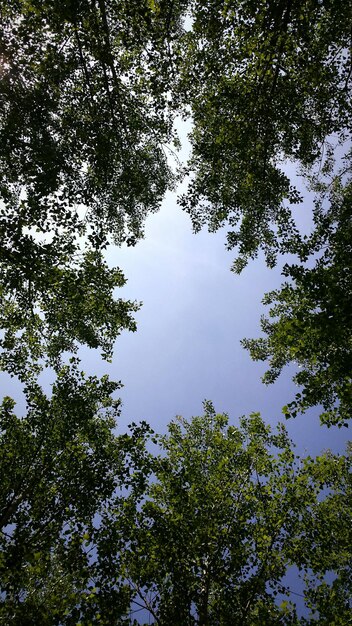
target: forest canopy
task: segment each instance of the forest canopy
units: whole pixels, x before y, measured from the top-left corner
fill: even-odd
[[[1,586],[0,623],[57,625],[98,624],[146,624],[209,625],[316,624],[346,624],[350,616],[351,582],[351,457],[325,453],[316,458],[298,458],[282,424],[273,433],[257,413],[241,420],[239,427],[229,426],[228,416],[217,414],[210,402],[205,404],[205,414],[189,421],[179,418],[170,424],[168,436],[156,437],[146,424],[132,425],[130,435],[112,435],[111,428],[120,411],[108,401],[109,381],[87,380],[67,369],[61,373],[49,401],[37,387],[27,389],[29,410],[25,421],[15,417],[9,398],[3,404],[0,417],[2,428],[7,427],[2,442],[1,471],[8,481],[2,484]],[[287,576],[294,565],[300,574],[292,579]],[[301,616],[302,598],[307,611]],[[150,453],[151,441],[157,449]]]
[[[27,404],[24,416],[16,412],[15,400],[5,395],[0,410],[1,525],[0,566],[1,573],[0,624],[70,625],[151,623],[209,626],[233,624],[346,624],[351,608],[351,457],[324,452],[317,458],[298,458],[283,426],[274,434],[257,413],[233,426],[207,402],[202,417],[171,422],[168,436],[155,435],[146,423],[132,424],[129,434],[116,431],[121,406],[115,395],[122,383],[84,374],[77,352],[81,346],[99,350],[104,360],[111,360],[116,339],[123,330],[136,331],[135,314],[141,303],[115,296],[126,280],[122,269],[108,265],[105,254],[108,244],[135,246],[144,235],[145,219],[159,209],[166,193],[182,179],[187,187],[177,202],[190,216],[194,231],[227,229],[227,247],[236,254],[232,269],[238,273],[262,252],[269,267],[282,263],[283,286],[263,296],[270,313],[261,320],[262,337],[242,340],[253,359],[269,363],[263,382],[273,383],[286,365],[293,364],[298,391],[283,408],[284,417],[294,417],[317,405],[323,425],[347,426],[352,412],[351,146],[352,111],[351,4],[333,0],[171,0],[0,0],[0,368],[20,384]],[[191,154],[186,164],[179,161],[176,120],[191,121]],[[294,566],[303,580],[303,615],[296,606],[295,592],[285,580]],[[287,163],[296,169],[304,186],[315,197],[312,208],[288,173]],[[297,205],[312,213],[312,229],[304,233],[295,220]],[[44,392],[39,375],[49,368],[55,378],[50,395]]]

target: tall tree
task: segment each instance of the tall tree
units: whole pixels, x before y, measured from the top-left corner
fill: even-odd
[[[119,403],[110,396],[121,385],[111,382],[106,378],[86,377],[79,371],[78,362],[74,361],[60,370],[50,398],[46,396],[40,386],[31,379],[25,387],[27,410],[24,416],[16,415],[13,400],[5,397],[0,409],[0,623],[32,626],[77,625],[82,617],[82,623],[100,623],[99,612],[104,613],[104,595],[98,593],[92,581],[98,567],[91,538],[99,525],[99,515],[107,501],[123,489],[125,501],[135,482],[134,473],[148,473],[144,443],[148,428],[143,426],[133,429],[131,435],[116,436],[113,432],[119,412]],[[119,617],[129,610],[131,591],[121,579],[113,594],[115,616]]]
[[[263,319],[262,324],[266,337],[255,341],[244,340],[254,359],[269,360],[271,369],[264,377],[265,382],[273,382],[285,364],[292,362],[300,366],[294,380],[301,386],[295,400],[284,409],[287,416],[319,404],[323,405],[322,420],[329,424],[346,424],[351,415],[350,300],[351,268],[350,260],[351,234],[349,211],[351,162],[350,150],[352,61],[351,56],[351,5],[336,1],[312,0],[303,3],[292,0],[264,2],[192,2],[191,7],[193,21],[192,28],[184,37],[184,44],[188,51],[182,67],[179,86],[185,97],[184,103],[192,112],[194,125],[190,135],[192,152],[188,167],[191,182],[181,201],[191,217],[196,231],[206,223],[211,231],[228,225],[228,248],[237,248],[238,255],[233,267],[238,272],[262,249],[269,267],[276,263],[278,253],[292,253],[298,256],[298,263],[284,266],[284,274],[286,281],[280,290],[265,296],[266,304],[275,304],[270,313],[271,320]],[[317,205],[314,212],[314,234],[307,239],[298,231],[293,218],[292,205],[305,201],[294,187],[285,167],[289,161],[301,173],[303,182],[309,184],[312,174],[318,172],[321,181],[314,187]],[[331,176],[327,186],[333,192],[320,205],[319,186],[325,187],[324,174]],[[342,175],[332,167],[334,153],[341,160],[341,151],[345,152]],[[302,207],[310,213],[313,207]]]
[[[281,166],[288,159],[304,167],[319,162],[326,141],[331,133],[343,140],[350,135],[351,121],[351,5],[337,0],[309,0],[304,3],[294,0],[247,1],[243,2],[211,0],[204,2],[191,2],[192,28],[184,37],[184,45],[187,50],[181,72],[180,89],[194,123],[190,136],[192,152],[189,164],[190,184],[181,202],[191,217],[196,231],[206,224],[212,232],[225,224],[229,225],[228,248],[238,248],[238,258],[233,267],[238,272],[261,248],[265,253],[268,264],[273,266],[278,250],[295,250],[296,231],[289,206],[301,201],[300,196]]]
[[[118,583],[114,558],[121,559],[121,551],[113,551],[114,541],[120,549],[119,534],[124,527],[125,543],[122,556],[123,575],[135,593],[133,608],[136,616],[142,608],[150,618],[141,617],[140,623],[211,626],[315,623],[321,607],[326,612],[328,597],[336,591],[340,601],[330,607],[330,615],[338,621],[349,614],[350,573],[350,459],[326,453],[316,459],[298,459],[282,424],[274,434],[257,413],[242,421],[239,428],[229,426],[227,416],[216,414],[211,404],[206,402],[204,416],[194,418],[189,422],[181,418],[169,425],[169,435],[160,438],[161,455],[156,457],[155,476],[145,495],[144,502],[136,508],[134,526],[129,513],[128,524],[122,525],[123,513],[114,502],[104,516],[102,538],[96,542],[105,576],[112,588]],[[295,584],[285,582],[285,576],[293,565],[299,568],[300,577],[310,579],[304,597],[307,615],[301,619],[296,610]],[[327,572],[334,573],[335,581],[329,584],[323,579]]]
[[[0,242],[2,324],[7,334],[1,345],[5,351],[2,366],[12,373],[17,373],[15,361],[22,352],[22,365],[27,355],[37,361],[44,357],[57,367],[58,351],[71,350],[74,341],[101,348],[106,356],[110,355],[114,340],[122,328],[135,328],[131,316],[136,307],[132,302],[113,301],[112,290],[124,283],[122,272],[109,270],[99,255],[109,242],[134,244],[143,233],[144,219],[148,213],[157,210],[166,189],[173,185],[174,178],[167,163],[167,146],[173,139],[173,104],[170,99],[177,53],[174,42],[180,31],[183,2],[124,2],[53,0],[1,0],[0,51],[0,144]]]
[[[315,218],[316,228],[311,236],[301,242],[301,264],[286,264],[284,274],[289,280],[278,290],[265,294],[264,303],[271,306],[269,318],[263,317],[261,323],[265,336],[258,339],[247,339],[242,342],[255,360],[269,360],[270,368],[263,377],[264,383],[271,383],[276,380],[285,364],[294,363],[299,369],[294,376],[294,380],[300,387],[294,400],[283,408],[287,417],[294,416],[312,406],[322,405],[321,422],[329,424],[347,425],[351,415],[352,387],[352,313],[351,309],[352,289],[352,224],[351,213],[352,185],[350,181],[343,185],[340,178],[335,178],[326,197],[326,190],[316,208]],[[329,201],[329,209],[322,205],[322,200]]]
[[[173,41],[180,29],[180,10],[183,2],[163,3],[138,1],[134,3],[83,0],[79,2],[51,0],[1,2],[1,43],[2,73],[0,96],[2,103],[0,134],[2,147],[1,162],[1,198],[13,212],[12,231],[33,225],[41,230],[61,228],[68,231],[84,222],[76,209],[81,205],[88,207],[91,239],[99,243],[110,233],[119,243],[129,237],[140,237],[144,216],[158,207],[165,190],[170,183],[170,174],[163,147],[172,137],[172,114],[168,99],[174,60]]]

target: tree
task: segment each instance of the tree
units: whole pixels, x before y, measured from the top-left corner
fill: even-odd
[[[298,459],[282,424],[274,434],[257,413],[242,419],[240,427],[229,426],[227,416],[216,414],[211,404],[205,403],[205,416],[193,418],[189,423],[180,417],[169,425],[169,435],[159,438],[161,456],[156,457],[155,476],[145,494],[144,501],[135,509],[135,523],[123,526],[125,539],[124,554],[116,553],[123,563],[122,574],[135,592],[133,610],[144,609],[154,624],[196,625],[295,624],[314,623],[329,594],[340,586],[340,602],[329,607],[333,616],[348,615],[350,583],[346,574],[349,570],[350,510],[350,459],[326,453],[316,459]],[[97,549],[112,586],[118,582],[113,555],[114,539],[118,539],[123,515],[113,502],[103,521],[103,541],[97,540]],[[301,575],[311,576],[305,603],[311,610],[310,618],[299,619],[295,605],[295,591],[283,580],[292,565],[297,565]],[[336,577],[334,585],[322,582],[326,573],[333,571]],[[140,623],[151,623],[142,617]]]
[[[253,358],[270,361],[270,370],[264,377],[264,382],[273,382],[286,363],[296,362],[300,369],[293,379],[302,387],[294,400],[285,407],[285,415],[294,415],[318,404],[323,404],[322,420],[329,424],[345,424],[350,417],[351,393],[350,277],[351,273],[350,255],[351,233],[348,207],[350,197],[351,151],[348,147],[351,127],[351,58],[350,39],[351,7],[336,1],[313,0],[305,3],[283,0],[279,2],[193,2],[192,7],[193,29],[183,37],[188,53],[181,71],[180,86],[195,122],[190,137],[193,150],[188,164],[189,186],[181,201],[191,217],[195,231],[207,224],[211,232],[227,224],[230,229],[227,236],[228,248],[237,247],[238,255],[233,268],[239,271],[263,249],[269,267],[276,263],[278,253],[290,253],[298,256],[298,264],[285,265],[283,275],[289,279],[280,290],[266,295],[265,304],[275,304],[269,314],[274,320],[262,319],[262,326],[267,337],[243,342]],[[287,161],[296,166],[307,185],[316,172],[314,224],[315,233],[307,239],[298,231],[293,218],[292,205],[303,201],[284,170]],[[320,202],[319,188],[332,189],[330,211]],[[334,153],[338,154],[343,149],[345,154],[342,174],[332,167]],[[340,215],[336,204],[343,204]],[[324,174],[331,176],[327,184]]]
[[[104,260],[101,253],[93,250],[89,250],[73,258],[60,258],[60,254],[54,255],[48,252],[48,264],[45,254],[34,259],[30,266],[23,267],[20,262],[14,265],[0,264],[3,269],[3,283],[0,287],[0,300],[1,304],[0,323],[4,333],[0,341],[2,352],[0,356],[0,364],[3,370],[17,376],[22,382],[30,375],[40,370],[43,365],[49,365],[59,370],[62,363],[61,355],[65,352],[75,353],[80,344],[85,344],[92,348],[101,348],[103,358],[110,359],[116,338],[124,328],[135,332],[136,324],[132,314],[140,307],[138,303],[114,297],[114,288],[123,286],[126,281],[122,273],[118,268],[110,269]],[[55,259],[57,264],[52,266]]]
[[[190,110],[194,124],[190,136],[192,152],[188,167],[191,181],[181,202],[190,215],[196,232],[206,223],[212,232],[228,223],[228,248],[238,247],[238,258],[233,267],[237,272],[262,249],[270,266],[274,264],[278,251],[294,251],[297,234],[289,205],[300,202],[301,198],[281,166],[288,159],[304,168],[319,162],[327,139],[332,134],[342,140],[349,136],[351,125],[351,66],[350,41],[351,5],[337,1],[311,0],[304,3],[293,0],[259,2],[211,1],[191,3],[192,29],[185,35],[183,44],[187,50],[181,70],[180,89],[184,96],[185,110]]]
[[[0,344],[2,351],[0,355],[0,364],[3,370],[17,376],[22,382],[30,375],[37,373],[43,365],[49,365],[58,371],[62,364],[62,353],[67,352],[75,353],[80,344],[85,344],[91,348],[100,348],[105,359],[110,359],[116,338],[124,328],[131,331],[136,331],[136,324],[132,314],[140,307],[138,303],[114,297],[114,288],[123,286],[126,282],[121,270],[109,268],[101,253],[93,250],[88,250],[74,258],[49,252],[33,259],[29,266],[28,259],[13,264],[1,263],[3,283],[0,287],[0,301],[1,305],[0,324],[4,331]]]
[[[105,356],[110,357],[113,343],[122,328],[135,329],[131,315],[136,309],[134,302],[113,301],[113,288],[124,284],[122,272],[108,268],[100,255],[109,242],[134,244],[142,235],[145,215],[158,209],[166,189],[173,185],[174,177],[167,163],[166,148],[173,138],[173,106],[169,96],[176,59],[175,40],[181,28],[182,2],[127,2],[37,0],[1,1],[0,52],[1,63],[0,100],[1,104],[0,133],[1,152],[0,159],[0,248],[2,326],[5,330],[2,367],[12,374],[19,372],[19,361],[47,359],[50,365],[60,368],[59,353],[73,349],[74,341],[101,348]]]
[[[85,580],[87,562],[81,548],[86,526],[93,518],[101,501],[113,492],[117,475],[121,476],[119,453],[111,428],[118,410],[116,403],[109,409],[111,391],[118,386],[105,379],[99,381],[95,378],[85,379],[75,364],[60,371],[50,399],[43,392],[39,385],[30,381],[26,387],[27,413],[23,418],[14,415],[14,401],[6,397],[2,403],[0,419],[1,423],[0,459],[2,480],[1,489],[1,590],[0,617],[1,623],[34,624],[56,623],[56,611],[67,601],[72,603],[75,597],[65,597],[66,578]],[[33,597],[46,596],[45,591],[37,591],[41,580],[48,576],[46,588],[52,587],[52,603],[34,602]]]
[[[278,290],[266,294],[263,302],[271,307],[268,318],[262,317],[261,326],[266,336],[258,339],[247,339],[242,342],[255,360],[269,360],[270,368],[263,378],[264,383],[273,383],[286,364],[293,363],[300,367],[293,380],[301,387],[294,399],[283,410],[287,417],[294,416],[312,406],[322,405],[321,421],[329,425],[346,425],[351,416],[352,384],[351,374],[352,370],[351,304],[352,292],[352,225],[350,211],[352,196],[352,186],[350,181],[343,185],[337,176],[330,187],[329,195],[330,209],[324,208],[321,203],[317,203],[315,217],[316,229],[310,237],[306,237],[301,246],[301,264],[286,264],[283,273],[289,280]]]
[[[99,595],[91,582],[97,568],[91,538],[99,525],[99,515],[109,499],[124,488],[125,498],[135,481],[133,472],[144,473],[144,442],[148,429],[146,425],[133,429],[131,435],[116,436],[113,432],[119,412],[119,401],[113,400],[110,394],[121,385],[109,381],[106,376],[99,380],[95,377],[86,377],[78,370],[77,361],[61,369],[49,399],[38,384],[31,379],[26,386],[27,413],[23,418],[14,413],[14,401],[8,397],[4,399],[0,411],[0,468],[1,472],[0,507],[0,624],[50,626],[62,624],[76,625],[82,617],[84,623],[100,623],[98,616],[104,605],[104,598]],[[131,592],[122,580],[113,595],[115,616],[125,613],[129,608]]]
[[[1,35],[2,75],[0,96],[3,104],[0,133],[2,147],[1,164],[1,198],[14,211],[12,228],[34,225],[44,231],[62,227],[65,231],[86,223],[80,218],[76,208],[83,204],[87,207],[91,239],[99,243],[109,234],[120,242],[129,237],[140,237],[144,216],[158,207],[164,192],[170,183],[170,173],[162,146],[172,138],[172,115],[167,96],[170,85],[174,60],[173,42],[180,29],[180,12],[183,2],[163,3],[138,1],[131,6],[123,1],[112,3],[103,0],[74,2],[35,0],[1,2],[2,23]]]
[[[73,369],[63,364],[62,353],[74,353],[80,343],[102,350],[104,358],[110,358],[116,337],[124,328],[136,330],[132,315],[139,305],[114,298],[114,289],[126,283],[122,271],[107,266],[101,253],[111,241],[133,245],[143,233],[144,216],[158,208],[165,190],[175,182],[166,158],[166,144],[173,140],[172,119],[174,114],[168,96],[175,59],[174,40],[181,27],[180,14],[182,3],[81,1],[10,0],[0,1],[1,21],[0,31],[1,171],[0,197],[1,343],[0,368],[21,379],[29,408],[25,417],[15,416],[13,400],[5,398],[2,406],[0,459],[3,481],[1,488],[2,558],[1,623],[76,624],[81,612],[85,619],[97,620],[96,593],[89,591],[92,572],[89,538],[103,502],[118,488],[129,486],[129,457],[143,450],[131,437],[114,437],[109,405],[114,416],[119,412],[111,394],[120,387],[104,379],[84,378],[76,361]],[[44,394],[36,379],[43,365],[52,366],[58,375],[50,399]],[[122,583],[114,595],[115,613],[119,602],[119,615],[128,605],[129,592]],[[135,469],[142,463],[135,459]]]

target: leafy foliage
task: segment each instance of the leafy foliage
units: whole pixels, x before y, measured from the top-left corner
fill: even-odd
[[[22,380],[38,370],[40,359],[56,368],[60,368],[62,352],[75,352],[79,344],[85,344],[92,348],[102,348],[104,358],[110,358],[115,339],[123,329],[135,331],[136,325],[131,313],[139,309],[138,303],[114,298],[114,288],[123,286],[126,282],[120,269],[109,269],[100,252],[90,250],[79,256],[74,265],[64,261],[51,268],[52,257],[45,266],[45,258],[36,260],[31,266],[30,273],[21,275],[21,265],[4,269],[4,285],[2,289],[0,323],[5,332],[0,342],[3,351],[0,357],[0,364],[4,370],[16,375]]]
[[[303,389],[284,411],[289,416],[322,402],[322,422],[344,425],[351,414],[351,215],[350,153],[345,171],[330,186],[329,208],[317,201],[314,232],[308,238],[299,235],[288,205],[302,200],[281,166],[289,158],[310,172],[333,133],[340,144],[348,140],[351,124],[350,4],[332,0],[261,2],[122,0],[0,0],[0,144],[0,280],[1,368],[22,381],[27,405],[26,416],[15,415],[15,402],[6,396],[0,408],[0,624],[48,626],[135,625],[145,619],[161,625],[246,625],[345,624],[351,615],[351,458],[325,453],[315,459],[298,459],[282,425],[274,434],[255,413],[235,428],[207,402],[204,416],[170,423],[168,436],[154,438],[147,424],[132,425],[130,435],[113,433],[120,403],[111,397],[121,384],[84,375],[75,356],[63,367],[63,353],[75,353],[80,344],[101,349],[104,358],[111,358],[114,340],[123,329],[135,330],[136,303],[115,298],[114,289],[126,284],[121,270],[107,266],[102,253],[109,243],[134,245],[143,234],[144,217],[159,208],[164,192],[176,182],[164,149],[175,139],[173,124],[176,113],[193,116],[189,190],[180,203],[189,211],[196,231],[207,222],[211,231],[229,223],[228,247],[238,246],[237,272],[263,248],[269,265],[275,264],[277,252],[295,252],[300,264],[285,265],[286,284],[266,297],[271,319],[261,322],[267,338],[243,341],[255,359],[271,359],[266,383],[276,379],[284,365],[295,359],[301,369],[294,378]],[[294,565],[305,582],[305,616],[300,616],[286,575]],[[53,366],[57,376],[50,398],[43,392],[37,377],[43,365]],[[192,17],[189,32],[181,26],[185,16]],[[151,442],[160,446],[154,456],[150,450]]]
[[[347,613],[349,585],[346,575],[349,565],[350,509],[350,460],[327,453],[316,459],[297,459],[283,425],[274,435],[257,414],[242,420],[239,428],[229,426],[227,415],[217,415],[210,403],[205,403],[205,416],[194,418],[189,422],[181,418],[169,425],[169,435],[160,438],[161,456],[156,457],[155,478],[149,485],[142,504],[135,510],[135,523],[123,526],[125,544],[122,559],[124,576],[135,592],[134,611],[144,608],[153,623],[182,625],[287,624],[314,623],[321,599],[333,591],[324,581],[325,572],[335,571],[334,589],[340,587],[340,603],[331,608],[331,614],[337,617],[343,602]],[[106,564],[110,563],[110,584],[116,581],[115,558],[121,558],[119,536],[121,529],[121,515],[114,503],[104,520],[103,543]],[[283,580],[292,565],[296,565],[302,574],[311,576],[305,605],[310,608],[312,621],[299,618],[296,611],[294,590]],[[116,540],[119,547],[115,557],[111,556],[111,549]],[[320,590],[312,594],[314,580]]]
[[[144,438],[148,429],[142,426],[138,429],[139,443],[130,436],[115,436],[112,430],[119,412],[119,402],[112,399],[110,394],[121,385],[104,378],[86,377],[79,371],[77,363],[74,359],[70,366],[65,366],[59,373],[50,398],[45,395],[39,385],[31,380],[25,388],[27,411],[26,417],[17,417],[14,412],[14,402],[9,397],[3,400],[0,415],[0,464],[2,480],[0,494],[0,566],[1,576],[0,623],[47,625],[60,624],[77,624],[82,616],[84,620],[94,620],[103,599],[97,597],[91,581],[97,565],[92,555],[91,537],[99,523],[99,513],[104,503],[123,487],[126,494],[133,480],[130,475],[143,465],[143,452]],[[130,591],[122,582],[114,595],[114,612],[123,613],[129,606]]]
[[[2,2],[1,52],[2,58],[1,98],[3,105],[0,135],[3,148],[1,156],[2,199],[17,209],[17,225],[36,225],[42,230],[79,222],[76,207],[82,204],[88,207],[92,240],[99,241],[110,233],[120,242],[128,236],[140,237],[143,219],[148,212],[156,209],[171,178],[162,147],[171,137],[171,119],[167,96],[172,68],[172,41],[180,29],[179,3],[174,2],[170,8],[164,3],[156,4],[140,1],[135,3],[95,1],[69,2],[29,0]]]
[[[272,306],[269,313],[270,319],[263,317],[261,324],[266,337],[242,342],[255,360],[269,360],[270,368],[263,378],[266,383],[273,382],[286,364],[293,362],[300,368],[293,380],[302,388],[284,410],[287,417],[294,416],[312,406],[322,405],[324,410],[320,417],[323,423],[345,425],[351,417],[352,383],[352,339],[351,334],[352,260],[351,182],[344,185],[336,178],[330,192],[330,207],[326,211],[318,203],[315,217],[316,228],[312,236],[303,242],[301,256],[309,250],[312,260],[308,265],[286,265],[283,272],[290,280],[277,291],[265,295],[264,303]]]
[[[187,168],[192,178],[182,203],[191,216],[196,231],[206,224],[212,232],[227,223],[230,228],[228,235],[228,248],[238,247],[238,258],[233,267],[237,272],[263,248],[269,266],[274,265],[277,252],[294,248],[297,234],[289,206],[301,201],[300,196],[281,166],[288,159],[306,167],[320,160],[325,141],[333,132],[340,139],[348,137],[351,126],[351,102],[350,91],[351,67],[350,44],[351,7],[347,2],[342,6],[338,0],[328,1],[310,0],[304,3],[289,0],[261,2],[221,2],[211,0],[207,3],[195,1],[191,4],[193,23],[184,40],[187,52],[181,73],[180,88],[185,95],[184,103],[190,110],[195,125],[190,135],[193,152]]]
[[[167,163],[165,146],[172,140],[173,107],[168,94],[172,84],[176,54],[174,40],[180,31],[182,2],[165,3],[127,2],[37,0],[1,1],[0,52],[1,67],[0,96],[2,114],[0,120],[0,201],[0,248],[2,324],[4,330],[2,367],[13,374],[22,370],[26,361],[45,359],[57,368],[61,367],[60,353],[73,350],[77,342],[101,348],[104,356],[110,358],[114,340],[123,328],[135,330],[132,314],[137,309],[134,303],[113,300],[113,288],[124,284],[122,272],[108,269],[100,254],[109,242],[134,244],[143,234],[144,219],[148,213],[157,210],[167,188],[173,185],[173,176]]]

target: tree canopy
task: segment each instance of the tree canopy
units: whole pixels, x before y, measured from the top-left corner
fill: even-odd
[[[317,227],[312,236],[302,243],[301,259],[305,260],[306,251],[311,252],[307,263],[285,265],[283,273],[289,280],[277,291],[265,295],[264,303],[272,306],[269,312],[269,319],[263,316],[261,325],[266,337],[255,340],[246,340],[242,342],[254,359],[269,360],[270,368],[263,378],[266,383],[273,382],[286,364],[292,362],[300,367],[293,379],[301,387],[294,400],[284,407],[286,416],[294,416],[312,406],[322,405],[324,410],[321,416],[322,423],[346,425],[351,417],[352,385],[352,339],[351,335],[352,259],[351,183],[343,186],[337,178],[329,192],[329,210],[322,213],[318,204],[316,215]]]
[[[189,105],[194,125],[190,135],[192,150],[189,166],[191,181],[181,202],[190,214],[196,231],[204,224],[214,231],[225,224],[229,225],[228,248],[236,247],[239,253],[234,268],[238,271],[262,249],[269,265],[273,265],[278,251],[295,251],[296,232],[290,205],[299,203],[302,198],[282,167],[288,159],[303,167],[309,167],[320,161],[325,144],[331,135],[342,141],[351,136],[351,64],[350,41],[351,5],[333,1],[310,0],[304,3],[289,0],[263,2],[191,2],[192,28],[185,38],[188,53],[181,74],[181,83],[185,96],[185,105]]]
[[[12,532],[2,537],[3,596],[0,605],[0,620],[18,624],[50,624],[144,624],[177,625],[314,624],[318,615],[321,624],[344,624],[350,613],[351,458],[325,453],[317,458],[298,458],[282,424],[273,433],[257,413],[241,419],[239,427],[229,426],[227,415],[217,414],[210,403],[205,403],[205,415],[188,421],[180,418],[170,424],[168,436],[153,438],[158,447],[155,455],[145,449],[149,432],[146,426],[133,427],[132,437],[113,436],[102,416],[95,413],[100,403],[106,404],[107,381],[77,382],[66,369],[53,393],[50,419],[56,421],[49,441],[45,442],[42,411],[48,412],[49,402],[38,393],[22,426],[13,416],[10,405],[3,406],[2,422],[12,420],[2,446],[2,465],[11,462],[14,469],[16,490],[3,508],[3,524],[12,525]],[[306,586],[303,593],[296,591],[300,578]],[[293,565],[297,568],[300,576],[288,576]]]
[[[53,363],[58,356],[58,326],[60,330],[60,352],[71,349],[72,340],[100,348],[109,356],[114,341],[122,328],[134,329],[131,314],[137,309],[134,303],[112,300],[113,287],[124,285],[122,272],[109,270],[99,255],[109,241],[133,245],[142,234],[145,215],[158,209],[166,189],[172,185],[174,177],[167,163],[167,144],[172,141],[173,104],[167,95],[172,83],[175,52],[174,41],[180,30],[181,3],[131,3],[38,1],[1,2],[0,50],[1,64],[0,97],[1,106],[0,133],[1,150],[0,159],[0,206],[2,323],[7,333],[2,345],[7,353],[3,367],[17,373],[10,350],[26,354],[30,347],[35,359],[45,356]],[[20,332],[27,343],[13,337]],[[48,354],[43,355],[43,334]]]
[[[128,434],[115,431],[121,405],[115,395],[122,383],[86,375],[76,354],[81,345],[100,350],[103,358],[111,359],[116,338],[124,329],[134,331],[139,303],[117,297],[116,290],[127,282],[122,271],[108,265],[104,253],[109,244],[134,246],[143,235],[146,216],[159,208],[166,191],[185,175],[189,186],[178,202],[189,214],[196,232],[206,224],[211,232],[227,226],[227,247],[237,249],[233,268],[237,273],[262,250],[269,267],[283,261],[284,285],[264,297],[270,314],[262,319],[263,338],[242,340],[253,359],[270,360],[263,382],[273,382],[288,363],[298,365],[294,379],[301,389],[283,409],[287,418],[322,404],[322,423],[346,426],[351,415],[351,115],[351,5],[337,0],[171,0],[0,0],[0,369],[20,381],[26,405],[22,415],[13,399],[5,396],[0,407],[0,624],[50,626],[131,625],[147,623],[187,626],[346,624],[351,615],[351,457],[326,451],[316,458],[299,458],[282,424],[274,433],[257,412],[233,425],[207,401],[204,416],[173,421],[166,436],[155,435],[146,423],[132,424]],[[289,162],[315,194],[312,231],[302,233],[295,222],[295,208],[307,202],[289,177]],[[175,130],[176,117],[192,120],[191,155],[186,165],[173,167],[169,158],[180,145]],[[44,390],[39,374],[47,366],[55,377],[50,394]]]
[[[189,176],[189,186],[180,203],[189,213],[196,231],[206,223],[211,231],[228,225],[228,248],[237,248],[236,272],[262,249],[270,266],[276,263],[278,252],[297,254],[301,268],[303,256],[319,254],[316,241],[323,247],[330,242],[313,236],[310,249],[295,224],[293,207],[302,202],[301,191],[294,186],[285,168],[288,161],[300,168],[305,180],[331,153],[331,139],[338,147],[349,145],[351,122],[350,4],[332,0],[241,2],[175,0],[171,3],[140,0],[135,3],[96,1],[16,0],[1,3],[1,42],[0,199],[2,325],[5,330],[3,368],[17,374],[26,359],[43,360],[60,368],[60,351],[76,349],[79,343],[100,348],[106,357],[110,357],[114,340],[123,328],[134,329],[135,302],[113,302],[112,288],[123,284],[122,273],[108,270],[100,255],[109,242],[134,244],[143,234],[144,218],[159,207],[166,190],[175,183],[177,172],[173,172],[166,156],[177,143],[173,123],[176,115],[192,118],[191,155],[185,171]],[[251,351],[255,358],[267,358],[276,351],[273,373],[297,353],[295,333],[285,333],[286,317],[282,311],[280,340],[272,340],[269,348]],[[349,400],[339,374],[323,366],[324,391],[321,395],[325,409]],[[297,378],[305,397],[300,409],[316,403],[311,376],[307,368]],[[317,233],[335,218],[323,209],[314,221]],[[321,307],[315,290],[309,287],[306,272],[305,287],[312,311]],[[337,223],[343,239],[349,238],[347,218]],[[351,166],[348,152],[341,180],[346,185]],[[295,283],[298,272],[292,266],[284,271]],[[342,408],[343,417],[327,417],[327,422],[342,422],[348,415]],[[303,351],[310,351],[310,340],[306,332]],[[343,323],[344,338],[349,327],[347,318]],[[97,304],[104,291],[104,308]],[[289,294],[284,285],[280,301]],[[294,339],[293,353],[288,336]],[[15,365],[22,353],[21,365]]]
[[[92,547],[90,538],[97,524],[101,508],[123,487],[125,491],[125,501],[129,491],[138,490],[138,472],[148,477],[148,467],[144,457],[144,440],[149,429],[146,425],[133,428],[130,435],[114,435],[114,428],[120,412],[119,401],[112,398],[112,394],[121,385],[111,382],[106,375],[101,379],[86,376],[80,371],[78,359],[72,359],[71,363],[60,370],[49,398],[38,384],[30,380],[25,387],[26,415],[16,415],[14,401],[6,396],[0,409],[0,466],[1,472],[0,501],[0,624],[25,624],[43,626],[79,623],[81,616],[84,623],[102,623],[95,616],[97,609],[91,583],[98,564],[91,559]],[[114,610],[119,615],[128,609],[130,593],[121,581],[119,588],[113,596]]]
[[[173,2],[171,6],[140,1],[134,3],[97,1],[67,2],[34,0],[2,2],[1,50],[2,60],[1,96],[3,111],[1,122],[1,198],[12,207],[17,219],[9,225],[10,233],[23,226],[35,226],[43,230],[63,227],[69,231],[85,222],[77,214],[77,206],[84,205],[89,212],[90,237],[100,242],[110,235],[120,242],[127,238],[140,236],[145,215],[159,206],[161,198],[171,179],[163,147],[172,137],[172,118],[167,96],[173,65],[173,41],[180,29],[180,9],[183,3]]]
[[[35,1],[2,2],[2,65],[1,98],[4,107],[1,122],[1,197],[12,211],[10,223],[3,223],[7,237],[27,225],[43,230],[82,228],[89,222],[89,237],[98,246],[108,238],[132,243],[142,234],[145,215],[157,209],[166,189],[172,182],[172,173],[166,161],[165,148],[173,139],[172,121],[176,113],[191,115],[194,126],[191,134],[192,154],[188,167],[192,180],[182,202],[190,213],[196,229],[206,222],[213,231],[227,221],[232,229],[228,235],[229,247],[238,246],[240,255],[238,269],[261,248],[266,249],[268,263],[274,263],[275,251],[293,245],[294,229],[287,202],[298,203],[300,196],[281,167],[288,158],[305,167],[319,162],[326,141],[334,134],[341,141],[349,137],[351,118],[350,6],[336,1],[310,0],[304,4],[290,0],[275,2],[160,2],[112,3],[105,0],[75,2]],[[76,208],[85,205],[88,214],[81,220]],[[192,25],[187,31],[182,27],[185,17]]]

